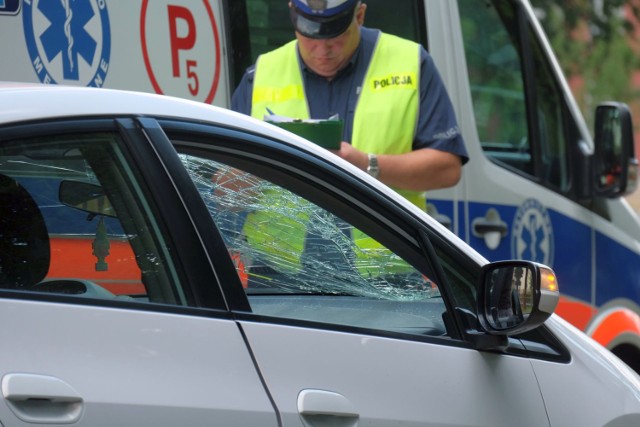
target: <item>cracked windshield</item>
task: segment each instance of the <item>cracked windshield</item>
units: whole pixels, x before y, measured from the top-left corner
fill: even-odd
[[[224,238],[247,293],[275,293],[338,294],[401,301],[417,301],[439,296],[437,286],[394,253],[373,239],[331,213],[287,190],[251,174],[217,162],[188,155],[181,155],[183,163],[196,184]]]

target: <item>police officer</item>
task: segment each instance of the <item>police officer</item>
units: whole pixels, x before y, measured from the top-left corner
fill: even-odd
[[[289,4],[291,21],[295,30],[296,39],[279,48],[260,56],[255,64],[247,70],[232,97],[232,109],[262,119],[267,108],[279,115],[300,118],[325,119],[337,114],[345,122],[343,140],[336,154],[390,186],[420,207],[425,208],[424,191],[452,186],[460,180],[462,166],[468,158],[450,100],[431,56],[418,44],[363,26],[367,5],[358,0],[292,0]]]

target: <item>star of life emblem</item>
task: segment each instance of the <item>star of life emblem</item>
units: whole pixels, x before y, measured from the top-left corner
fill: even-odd
[[[546,208],[538,201],[534,199],[527,199],[517,210],[512,226],[511,239],[511,250],[513,258],[535,261],[552,267],[554,256],[553,231],[551,221]]]
[[[34,70],[42,83],[93,86],[99,87],[103,86],[109,67],[111,42],[110,37],[110,28],[106,2],[97,0],[34,0],[23,3],[23,25],[27,47]]]

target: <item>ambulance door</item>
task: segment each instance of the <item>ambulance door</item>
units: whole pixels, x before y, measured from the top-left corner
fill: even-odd
[[[528,6],[521,2],[460,0],[456,2],[435,2],[427,12],[430,48],[452,97],[471,159],[463,170],[463,180],[456,188],[428,194],[429,211],[442,213],[457,194],[462,194],[464,201],[454,205],[459,214],[448,218],[459,235],[490,260],[517,258],[537,261],[552,266],[557,273],[564,294],[584,302],[592,302],[592,219],[595,212],[580,203],[586,182],[586,156],[593,150],[590,138],[556,63],[548,53],[548,44],[538,36],[537,24]]]

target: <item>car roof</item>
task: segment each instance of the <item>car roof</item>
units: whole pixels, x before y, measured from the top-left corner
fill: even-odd
[[[485,264],[487,260],[434,219],[379,181],[337,156],[306,140],[280,128],[249,116],[220,107],[204,103],[171,96],[140,92],[102,88],[10,82],[0,82],[0,125],[56,118],[111,115],[140,115],[201,121],[224,126],[250,130],[266,136],[285,141],[315,155],[329,159],[335,164],[369,182],[383,193],[407,209],[425,217],[425,221],[438,230],[480,264]]]
[[[81,116],[141,114],[193,119],[247,128],[247,116],[205,103],[169,96],[141,92],[100,88],[6,82],[0,82],[0,123],[6,123],[47,118],[76,117]],[[253,119],[254,123],[249,126],[261,128],[261,132],[272,133],[273,129],[263,126],[261,121]]]
[[[0,82],[0,124],[5,124],[56,118],[125,115],[139,115],[199,121],[253,131],[269,137],[280,139],[320,155],[327,155],[325,150],[297,136],[265,122],[231,110],[201,102],[170,96],[134,91],[89,87],[38,84],[32,83]]]

